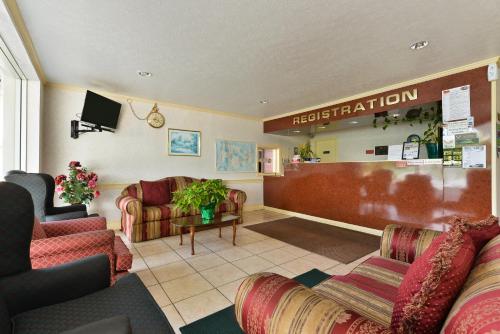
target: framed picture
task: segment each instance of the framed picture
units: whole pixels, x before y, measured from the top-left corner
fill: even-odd
[[[239,141],[233,141],[218,139],[216,139],[216,172],[257,172],[257,152],[256,143]]]
[[[420,142],[405,142],[404,144],[403,142],[403,147],[402,160],[408,160],[419,159]]]
[[[168,129],[168,154],[175,156],[201,156],[201,132],[199,131],[186,130],[176,129]]]

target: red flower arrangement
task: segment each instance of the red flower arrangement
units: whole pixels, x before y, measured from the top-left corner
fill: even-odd
[[[68,176],[64,175],[59,175],[55,178],[56,190],[58,193],[60,199],[67,203],[74,204],[88,204],[95,198],[100,197],[100,192],[96,190],[97,186],[98,176],[93,172],[88,171],[87,167],[82,167],[79,161],[71,161],[68,166],[69,170]]]

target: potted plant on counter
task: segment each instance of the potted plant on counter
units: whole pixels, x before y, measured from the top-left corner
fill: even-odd
[[[198,208],[201,213],[202,219],[207,220],[213,219],[215,215],[215,207],[225,199],[228,191],[228,188],[224,185],[220,179],[216,179],[212,180],[208,180],[201,182],[194,182],[192,183],[182,190],[174,192],[173,197],[173,201],[177,207],[181,209],[185,213],[189,212],[193,208]]]
[[[311,146],[309,142],[306,142],[308,143],[299,146],[299,154],[303,162],[306,161],[310,161],[313,157],[314,155],[311,149]]]
[[[397,125],[400,123],[406,123],[410,125],[427,123],[427,128],[424,132],[423,137],[419,143],[426,145],[429,160],[442,157],[441,133],[442,123],[442,111],[441,104],[437,103],[436,105],[426,110],[414,108],[407,111],[404,117],[401,117],[393,115],[387,115],[383,117],[374,118],[372,126],[376,128],[380,126],[385,130],[392,125]]]

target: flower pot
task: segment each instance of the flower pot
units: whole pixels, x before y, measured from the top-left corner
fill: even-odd
[[[440,149],[440,145],[437,143],[426,143],[426,146],[429,160],[430,159],[437,159],[442,157],[442,150]]]
[[[215,215],[215,203],[210,203],[212,204],[204,205],[200,206],[200,210],[201,214],[203,220],[210,220],[214,219]]]

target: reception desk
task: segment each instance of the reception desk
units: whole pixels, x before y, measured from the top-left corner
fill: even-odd
[[[484,218],[492,213],[491,183],[491,168],[477,169],[448,168],[438,164],[431,164],[404,166],[404,162],[376,161],[372,162],[345,162],[312,164],[302,163],[285,165],[284,176],[264,176],[264,205],[270,207],[296,212],[342,222],[381,230],[387,225],[393,223],[442,230],[446,228],[446,223],[452,216],[457,215],[473,218]]]

